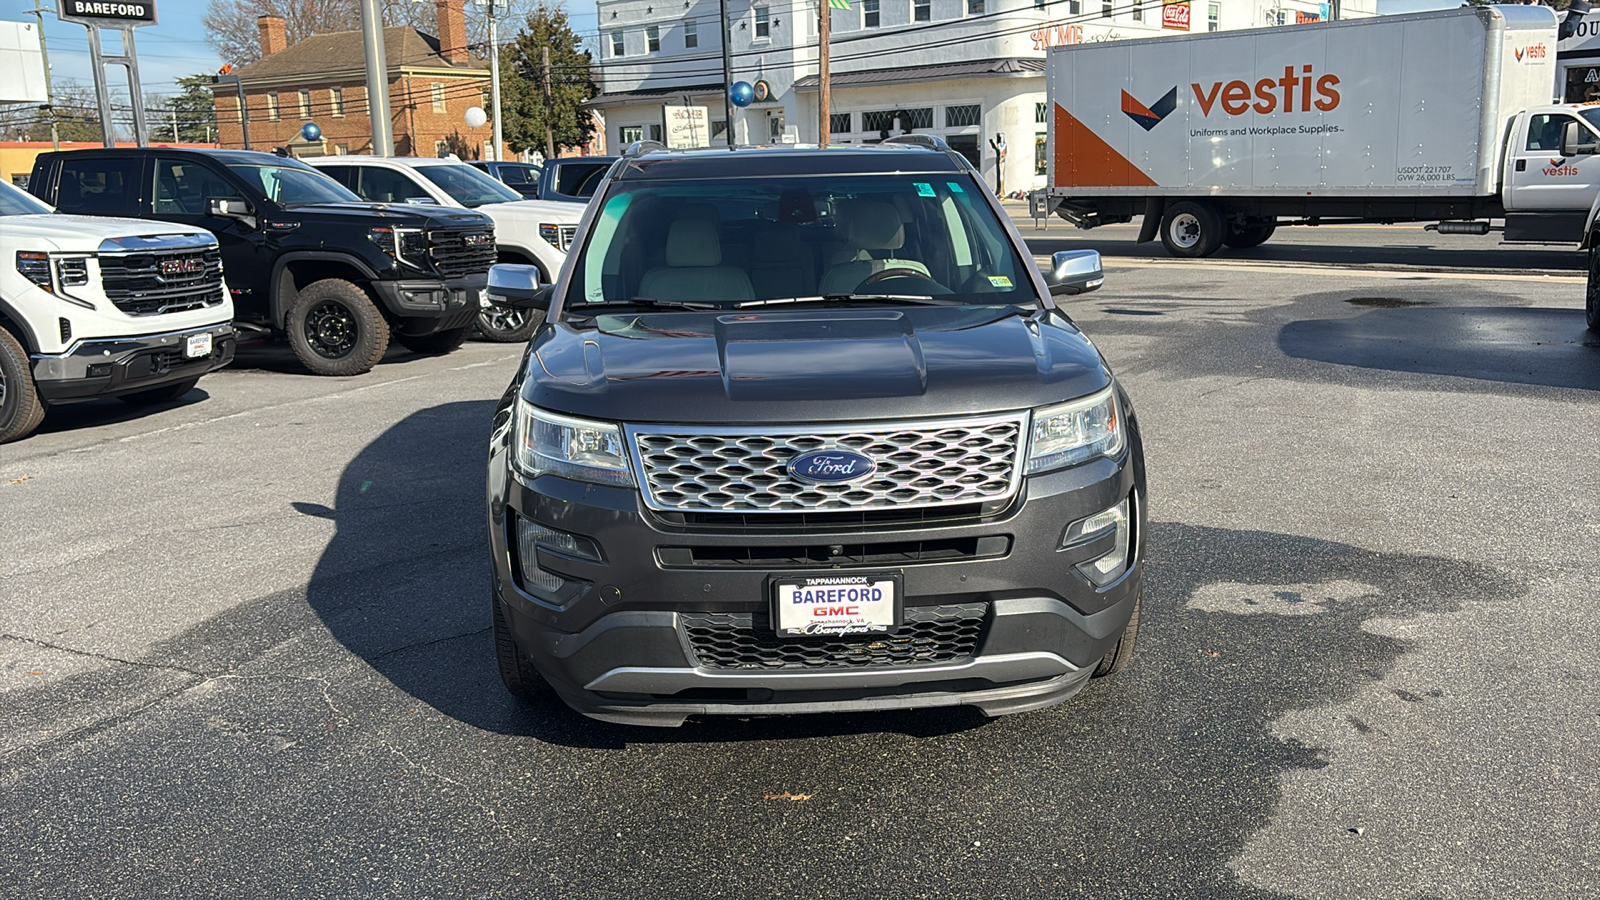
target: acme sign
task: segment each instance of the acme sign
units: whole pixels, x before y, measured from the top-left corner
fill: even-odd
[[[139,0],[135,2],[114,2],[110,0],[59,0],[58,17],[63,20],[92,24],[150,25],[156,23],[156,10],[152,0]]]

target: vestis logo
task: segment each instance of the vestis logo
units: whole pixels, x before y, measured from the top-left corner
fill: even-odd
[[[1298,73],[1293,65],[1285,66],[1282,78],[1263,78],[1252,84],[1242,80],[1214,82],[1208,89],[1197,83],[1190,85],[1203,115],[1208,116],[1217,104],[1229,116],[1242,115],[1252,110],[1259,114],[1306,112],[1330,112],[1338,107],[1341,97],[1336,88],[1340,81],[1337,75],[1325,74],[1316,78],[1313,65],[1304,65]]]
[[[1567,164],[1565,159],[1551,159],[1549,167],[1541,168],[1541,173],[1546,176],[1555,177],[1576,177],[1580,172],[1575,165]]]
[[[1175,87],[1148,108],[1132,96],[1126,90],[1122,91],[1121,104],[1122,111],[1145,130],[1150,131],[1175,109],[1177,101],[1177,88]]]
[[[1516,60],[1520,62],[1527,60],[1545,59],[1548,55],[1548,49],[1542,42],[1525,48],[1514,48],[1514,55]]]

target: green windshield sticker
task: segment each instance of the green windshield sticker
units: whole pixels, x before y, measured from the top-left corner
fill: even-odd
[[[1004,276],[987,276],[988,280],[994,288],[1012,289],[1013,283],[1010,277]]]
[[[935,191],[930,183],[920,183],[914,183],[918,195],[924,197],[935,197]]]
[[[963,188],[958,183],[952,182],[947,182],[947,186],[952,193],[964,193]]]

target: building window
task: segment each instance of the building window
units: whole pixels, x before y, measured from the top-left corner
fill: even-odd
[[[920,22],[930,21],[931,17],[931,0],[913,0],[913,21]]]
[[[1111,18],[1114,14],[1114,8],[1112,0],[1103,0],[1102,4],[1101,17],[1104,18]]]
[[[349,144],[335,144],[335,155],[345,156],[350,154]]]
[[[863,27],[868,28],[875,28],[880,26],[880,0],[862,0]]]
[[[896,110],[889,110],[865,112],[861,113],[861,131],[866,132],[902,132],[913,129],[931,129],[933,125],[933,111],[931,107]]]
[[[1048,174],[1048,135],[1044,133],[1036,134],[1035,176],[1043,176]]]
[[[698,43],[697,22],[692,19],[684,22],[683,32],[684,46],[687,49],[698,48]]]
[[[981,119],[981,105],[973,104],[974,105],[950,106],[945,108],[945,127],[954,128],[976,126],[980,125]]]
[[[1048,106],[1047,102],[1036,102],[1035,107],[1035,123],[1047,123],[1048,119],[1047,116]]]
[[[1132,19],[1137,22],[1142,22],[1144,18],[1143,11],[1143,0],[1133,0],[1132,7]]]
[[[619,128],[619,142],[624,148],[628,145],[643,139],[643,126],[624,126]]]
[[[853,130],[852,123],[853,113],[832,113],[829,118],[830,120],[830,132],[837,134],[850,132]]]
[[[309,90],[299,90],[298,95],[299,108],[301,120],[309,120],[311,117],[311,102]]]
[[[1276,24],[1281,26],[1286,24],[1287,20],[1287,15],[1286,11],[1279,9],[1276,14]]]
[[[967,0],[967,14],[974,16],[983,15],[985,10],[985,0]]]
[[[344,113],[342,88],[337,87],[330,89],[330,114],[334,117],[343,117]]]
[[[1077,16],[1081,14],[1081,0],[1069,0],[1068,5],[1067,3],[1069,15]]]
[[[446,112],[445,94],[444,85],[440,83],[431,83],[430,88],[431,94],[432,110],[437,113],[442,113]]]
[[[451,154],[447,140],[436,140],[434,143],[435,154],[437,158],[446,158]]]
[[[711,128],[710,135],[714,139],[725,134],[727,130],[727,120],[713,120],[711,124]]]
[[[611,54],[612,58],[619,58],[625,55],[624,35],[619,31],[615,31],[610,34]]]
[[[649,126],[650,128],[650,140],[657,142],[662,141],[662,125],[658,124],[653,124]]]
[[[1219,30],[1219,25],[1220,5],[1217,3],[1210,3],[1208,7],[1207,28],[1208,32],[1215,32]]]
[[[755,6],[754,11],[754,35],[756,39],[770,39],[770,33],[769,8],[764,6]]]
[[[279,96],[277,92],[271,92],[267,94],[268,121],[276,121],[280,120],[280,113]]]
[[[651,25],[645,29],[647,53],[654,53],[660,51],[660,41],[659,26]]]

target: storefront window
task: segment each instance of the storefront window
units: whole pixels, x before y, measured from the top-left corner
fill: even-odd
[[[1047,102],[1036,102],[1035,107],[1035,121],[1040,124],[1047,123]]]
[[[853,113],[830,113],[830,131],[835,134],[846,133],[853,131],[852,121]]]
[[[643,126],[623,126],[619,128],[619,143],[624,146],[643,139]]]
[[[981,123],[981,105],[974,104],[972,105],[955,106],[945,107],[945,127],[950,128],[977,126]]]
[[[1048,164],[1047,152],[1048,142],[1048,136],[1044,133],[1036,134],[1035,171],[1035,176],[1043,176],[1047,174]]]
[[[1600,65],[1595,66],[1571,66],[1566,71],[1566,84],[1564,101],[1573,103],[1600,100]]]

